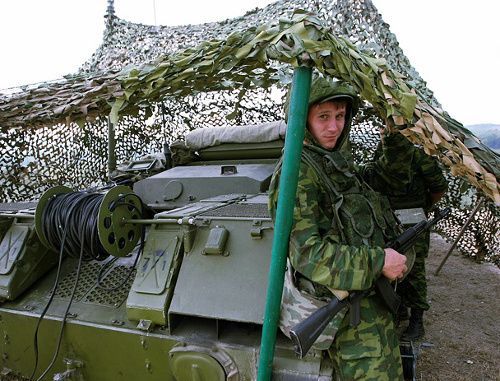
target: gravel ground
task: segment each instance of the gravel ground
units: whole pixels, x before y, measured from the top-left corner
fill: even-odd
[[[420,347],[420,352],[416,366],[416,380],[435,381],[443,381],[500,380],[500,269],[491,263],[477,263],[465,256],[455,249],[438,274],[435,275],[437,269],[442,262],[451,245],[437,234],[432,234],[431,249],[427,263],[428,297],[431,307],[424,315],[424,322],[426,334],[421,341],[415,342],[413,346],[417,355]],[[422,344],[430,344],[434,347],[420,346]],[[399,330],[405,328],[406,323]]]

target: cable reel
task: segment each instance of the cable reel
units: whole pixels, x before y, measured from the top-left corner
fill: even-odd
[[[123,257],[130,253],[135,247],[141,235],[141,227],[137,224],[123,223],[123,220],[140,219],[142,216],[142,203],[140,199],[137,195],[133,194],[130,188],[125,186],[118,186],[113,188],[106,194],[99,210],[98,227],[99,237],[104,248],[109,254],[118,257]],[[122,205],[116,202],[120,199],[124,199]]]
[[[128,187],[119,185],[112,188],[105,194],[98,193],[74,192],[69,188],[64,186],[57,186],[44,193],[37,204],[35,215],[35,229],[41,241],[46,247],[59,251],[63,239],[75,243],[67,253],[76,251],[75,246],[80,248],[81,244],[93,247],[83,247],[95,260],[103,260],[109,255],[117,257],[123,257],[129,254],[136,246],[141,236],[141,224],[130,223],[130,220],[139,220],[142,216],[142,200]],[[82,241],[79,237],[83,230],[87,230],[86,239]],[[59,237],[63,228],[69,230],[63,238]]]

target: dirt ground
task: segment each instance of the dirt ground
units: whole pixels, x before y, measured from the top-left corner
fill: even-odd
[[[469,381],[491,380],[500,381],[500,270],[497,266],[487,263],[477,263],[465,256],[455,248],[436,277],[435,273],[452,245],[436,234],[432,234],[430,255],[426,263],[428,286],[428,297],[431,307],[424,315],[424,322],[426,334],[421,341],[415,342],[413,346],[418,359],[416,363],[416,380],[431,381]],[[403,322],[400,331],[406,327],[407,322]],[[428,348],[427,344],[434,345]]]

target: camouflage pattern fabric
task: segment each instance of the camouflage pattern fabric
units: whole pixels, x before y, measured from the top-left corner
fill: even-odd
[[[411,163],[410,183],[403,184],[394,176],[380,176],[379,167],[385,165],[386,161],[390,160],[394,157],[383,145],[379,144],[372,162],[358,168],[360,172],[371,187],[388,197],[394,209],[400,209],[422,207],[427,212],[431,211],[432,205],[430,201],[429,194],[438,194],[447,190],[448,183],[436,159],[426,154],[420,149],[412,149],[413,154],[407,158]],[[411,143],[405,141],[403,144],[411,150]],[[375,169],[377,172],[377,176],[372,176]]]
[[[119,182],[128,179],[132,182],[136,182],[166,170],[166,159],[164,153],[159,153],[157,154],[151,154],[143,156],[137,159],[136,162],[143,162],[145,166],[144,168],[136,169],[129,167],[134,161],[126,161],[117,165],[115,170],[110,173],[109,177],[112,181]]]
[[[403,369],[401,365],[399,343],[393,324],[393,318],[380,303],[376,294],[361,300],[362,324],[356,327],[349,326],[349,319],[345,319],[339,328],[336,339],[328,352],[334,363],[337,379],[344,380],[385,381],[403,380]]]
[[[403,380],[403,374],[399,346],[393,323],[393,317],[373,290],[372,285],[381,275],[385,260],[384,248],[387,242],[400,233],[400,228],[386,198],[369,187],[355,171],[349,140],[353,107],[348,107],[343,131],[334,149],[329,150],[322,147],[306,128],[304,149],[301,158],[289,248],[289,262],[291,270],[307,280],[310,295],[319,301],[331,295],[330,289],[364,291],[366,296],[360,302],[360,324],[353,328],[350,323],[350,310],[346,311],[331,346],[328,350],[337,366],[337,374],[343,379],[374,379]],[[405,187],[409,180],[412,149],[401,148],[405,139],[398,131],[387,133],[385,150],[389,160],[381,161],[374,169],[374,173],[383,176],[393,176]],[[314,305],[296,297],[294,306],[293,302],[285,308],[280,328],[285,331],[284,323],[291,324],[292,317],[299,319]],[[269,208],[271,217],[275,222],[282,163],[278,163],[269,188]],[[318,96],[317,101],[341,94],[346,90],[337,84],[319,87],[317,81],[313,80],[311,93],[315,96],[319,90],[324,91],[323,97]],[[283,296],[289,296],[287,289]],[[294,286],[293,282],[285,282]]]
[[[416,149],[412,144],[399,133],[395,132],[389,133],[385,131],[381,136],[385,144],[379,144],[379,145],[372,161],[364,165],[356,166],[356,170],[373,189],[385,195],[386,197],[407,194],[412,175],[412,165]]]
[[[287,270],[285,274],[279,325],[281,330],[286,336],[290,338],[290,330],[317,310],[327,304],[332,298],[318,298],[314,296],[314,286],[304,278],[300,279],[295,279],[292,267],[287,259]],[[327,350],[331,345],[334,339],[336,333],[349,307],[345,307],[335,316],[315,342],[312,347],[317,350]]]
[[[304,151],[316,161],[328,175],[336,189],[329,189],[315,169],[309,165],[303,155],[299,172],[298,186],[290,239],[289,257],[293,269],[312,281],[317,296],[324,296],[326,287],[345,290],[370,290],[374,282],[381,274],[385,259],[384,244],[397,234],[396,222],[385,198],[369,189],[353,172],[352,160],[344,150],[328,151],[313,145],[305,145]],[[355,369],[361,363],[364,368],[363,377],[367,379],[382,379],[380,372],[385,374],[386,379],[397,380],[403,378],[399,348],[392,321],[393,317],[382,305],[377,296],[371,296],[361,301],[361,324],[355,328],[351,327],[349,310],[345,315],[330,350],[335,362],[343,369],[338,371],[349,379],[350,369]],[[269,199],[271,216],[275,220],[280,177],[279,166],[271,182]],[[395,160],[399,167],[396,172],[408,173],[410,167],[404,168],[406,160]],[[314,142],[314,138],[306,131],[306,140]],[[296,304],[297,316],[305,309]],[[401,155],[406,155],[408,150],[393,150]],[[385,173],[391,173],[390,169],[385,168]],[[282,330],[286,331],[286,327],[281,326]]]
[[[380,144],[374,156],[374,162],[360,168],[371,186],[388,197],[393,209],[421,207],[428,213],[432,208],[429,194],[438,194],[447,190],[448,183],[441,170],[436,159],[427,155],[421,150],[415,149],[411,161],[411,181],[405,186],[401,186],[388,177],[383,178],[371,176],[375,167],[381,161],[388,160]],[[414,247],[416,255],[415,260],[410,272],[406,275],[404,280],[398,285],[398,293],[402,299],[402,305],[407,307],[428,310],[430,306],[427,301],[427,285],[425,263],[425,259],[428,255],[430,243],[430,233],[425,233],[417,242]]]
[[[416,254],[415,261],[411,270],[402,282],[398,284],[397,292],[401,297],[403,306],[417,309],[428,310],[430,307],[427,301],[427,286],[425,260],[428,256],[430,241],[430,232],[428,232],[420,237],[416,244],[414,246]]]

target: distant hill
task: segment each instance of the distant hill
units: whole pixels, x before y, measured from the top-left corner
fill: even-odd
[[[475,125],[469,125],[464,127],[468,129],[476,136],[486,145],[495,151],[495,152],[500,153],[500,124],[477,124]]]

